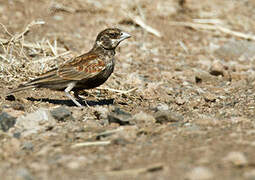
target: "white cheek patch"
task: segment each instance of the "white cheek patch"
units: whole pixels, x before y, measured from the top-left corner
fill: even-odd
[[[102,45],[102,41],[96,41],[97,45],[100,46]]]
[[[117,46],[119,43],[119,39],[114,39],[110,40],[112,41],[112,46]]]

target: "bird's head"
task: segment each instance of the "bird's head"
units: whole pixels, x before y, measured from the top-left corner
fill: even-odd
[[[99,33],[96,40],[96,45],[99,46],[103,47],[104,49],[113,50],[118,46],[120,42],[126,39],[131,37],[131,35],[117,28],[108,28]]]

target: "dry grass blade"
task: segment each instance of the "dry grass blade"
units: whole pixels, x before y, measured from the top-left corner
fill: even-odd
[[[246,34],[241,32],[235,31],[229,29],[218,25],[204,24],[195,23],[189,22],[170,22],[171,25],[176,26],[185,26],[190,27],[196,29],[214,30],[217,30],[222,32],[228,34],[241,38],[249,40],[255,40],[255,36],[253,35]]]
[[[138,89],[137,87],[133,88],[129,90],[123,91],[125,90],[119,90],[106,87],[107,88],[99,88],[101,87],[97,88],[97,89],[102,90],[106,90],[119,93],[124,94],[130,93]]]
[[[34,20],[36,21],[33,21],[26,26],[24,31],[18,34],[13,36],[9,42],[9,43],[19,41],[20,37],[21,38],[29,32],[32,26],[37,25],[42,25],[46,23],[43,21],[37,20],[39,21]]]
[[[12,37],[13,36],[1,22],[0,24],[8,35]]]
[[[128,170],[114,171],[107,172],[108,175],[117,176],[133,175],[134,176],[138,175],[142,173],[151,172],[162,170],[164,166],[162,165],[164,164],[160,163],[158,164],[154,164],[147,167],[142,168],[130,169]]]
[[[42,44],[40,44],[36,43],[38,44],[27,42],[23,42],[22,46],[27,48],[42,49],[51,49],[51,47],[47,44],[48,45]],[[7,44],[8,44],[9,40],[1,38],[0,39],[0,44],[3,46]],[[60,51],[64,51],[67,49],[59,47],[58,47],[56,48]]]
[[[116,133],[124,130],[123,126],[122,128],[121,126],[120,128],[112,130],[105,131],[97,134],[94,136],[98,138],[100,137],[104,137],[109,136]]]
[[[102,146],[111,144],[111,141],[97,141],[93,142],[88,142],[78,143],[71,146],[71,148],[87,147],[90,146]]]
[[[129,16],[131,19],[133,21],[138,25],[144,29],[148,32],[158,37],[162,37],[161,33],[157,30],[148,25],[138,16],[129,15]]]

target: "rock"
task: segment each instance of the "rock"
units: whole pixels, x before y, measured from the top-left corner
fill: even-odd
[[[207,92],[203,94],[204,100],[207,102],[215,102],[217,98],[218,97],[214,94]]]
[[[31,151],[33,150],[34,146],[31,142],[25,142],[22,147],[22,149],[26,150]]]
[[[252,180],[254,180],[255,178],[255,169],[251,169],[253,170],[250,170],[244,173],[244,175],[243,175],[245,179]]]
[[[216,76],[220,76],[218,75],[224,76],[224,74],[225,70],[226,70],[224,66],[220,61],[215,61],[217,62],[214,62],[210,68],[209,72],[210,74]]]
[[[20,168],[19,170],[18,168],[16,175],[17,179],[22,180],[33,180],[34,178],[29,171],[25,168]]]
[[[242,40],[232,40],[228,42],[214,51],[214,54],[218,57],[222,59],[230,61],[231,60],[237,60],[241,59],[245,60],[254,59],[255,53],[255,43],[253,42],[246,41]]]
[[[169,109],[168,105],[163,103],[161,103],[157,105],[156,110],[159,111],[164,111],[165,109],[165,111]]]
[[[233,165],[238,167],[242,167],[248,164],[248,161],[244,154],[241,152],[230,152],[223,160],[226,162],[232,163]]]
[[[52,116],[49,110],[42,108],[41,108],[35,112],[25,115],[27,116],[22,116],[17,119],[15,127],[21,132],[22,136],[27,136],[32,134],[37,133],[40,131],[43,131],[51,128],[55,126],[56,122],[54,118]]]
[[[154,116],[156,120],[157,123],[161,123],[162,125],[162,123],[173,122],[178,122],[183,120],[183,117],[180,115],[179,115],[176,113],[169,111],[160,111],[156,112]]]
[[[72,162],[68,162],[66,165],[69,169],[73,169],[71,170],[77,169],[81,166],[80,163],[80,162],[75,161],[71,161]]]
[[[187,177],[186,175],[187,179],[192,180],[208,180],[213,179],[214,175],[213,174],[208,168],[204,167],[196,167],[190,171],[187,175]]]
[[[178,105],[184,105],[186,103],[186,99],[185,99],[182,97],[178,97],[175,99],[175,103]]]
[[[3,112],[5,112],[11,116],[16,117],[14,118],[19,118],[17,117],[21,116],[25,114],[24,110],[21,109],[21,110],[15,108],[19,108],[14,106],[11,107],[5,108],[4,107]]]
[[[132,123],[133,122],[136,124],[151,124],[156,122],[156,119],[151,115],[144,112],[140,112],[136,114],[135,114],[132,119]]]
[[[95,109],[94,114],[98,120],[105,119],[107,119],[107,114],[108,116],[109,112],[108,108],[106,108],[101,106],[97,106],[93,109]]]
[[[0,114],[0,130],[6,131],[5,132],[9,130],[9,128],[13,127],[14,126],[16,122],[16,118],[12,116],[5,112],[4,112]]]
[[[67,121],[73,121],[74,119],[73,115],[72,117],[72,112],[70,111],[66,108],[62,106],[57,108],[56,108],[50,111],[52,116],[58,121],[64,122]]]
[[[130,120],[132,119],[132,115],[131,114],[124,111],[119,108],[115,108],[112,112],[108,114],[108,119],[109,123],[117,123],[121,125],[130,125]]]
[[[215,77],[208,73],[208,72],[201,70],[197,69],[196,68],[194,73],[195,75],[195,81],[196,83],[209,82],[213,82],[215,81]]]

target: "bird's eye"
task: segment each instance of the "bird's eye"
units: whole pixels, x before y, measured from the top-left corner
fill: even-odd
[[[113,32],[109,33],[109,36],[112,38],[116,38],[117,36],[117,34]]]

